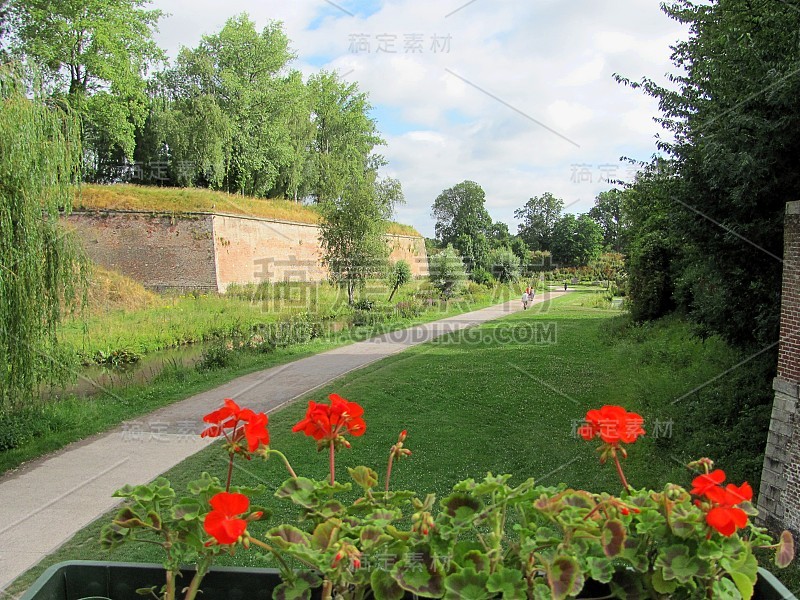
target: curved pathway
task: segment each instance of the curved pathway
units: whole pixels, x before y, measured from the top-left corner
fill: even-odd
[[[110,495],[125,484],[151,480],[212,442],[197,435],[202,428],[201,417],[219,406],[223,398],[231,398],[257,411],[273,411],[345,374],[411,347],[521,310],[521,301],[515,299],[502,304],[390,333],[241,377],[221,386],[168,406],[107,432],[70,445],[56,454],[36,461],[0,479],[0,590],[71,538],[78,531],[114,507],[120,501]],[[535,298],[534,305],[548,301],[566,292],[546,292]]]

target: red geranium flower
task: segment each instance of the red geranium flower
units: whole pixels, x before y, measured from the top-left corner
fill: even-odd
[[[222,433],[224,429],[235,427],[240,417],[242,410],[231,398],[225,398],[223,407],[204,416],[202,421],[212,424],[201,433],[201,437],[217,437]]]
[[[739,528],[746,527],[748,520],[748,516],[742,509],[729,506],[715,506],[709,510],[706,516],[706,523],[724,536],[731,536]]]
[[[706,495],[708,491],[719,487],[726,478],[724,471],[717,469],[709,473],[700,475],[695,478],[692,483],[693,487],[690,492],[692,495],[701,496]]]
[[[243,433],[246,439],[249,451],[254,452],[262,443],[265,447],[269,445],[269,433],[267,428],[268,420],[268,416],[264,413],[255,413],[247,409],[242,412],[242,418],[245,422],[243,429]]]
[[[231,452],[243,452],[243,447],[238,444],[242,439],[246,439],[248,451],[253,453],[262,444],[266,446],[269,442],[269,434],[267,429],[268,417],[263,413],[256,413],[249,409],[242,409],[231,399],[225,399],[223,407],[211,412],[203,417],[204,422],[212,424],[201,433],[201,437],[217,437],[223,434],[228,441],[236,445]],[[232,430],[230,435],[226,433],[228,429]]]
[[[361,418],[364,412],[362,407],[356,403],[347,401],[336,394],[331,394],[329,398],[331,404],[327,405],[310,401],[305,417],[293,427],[292,432],[302,432],[318,441],[323,443],[337,440],[345,432],[355,436],[360,436],[364,434],[366,427],[365,421]]]
[[[643,427],[644,420],[640,415],[630,412],[619,406],[607,405],[598,410],[595,409],[588,411],[585,418],[585,423],[579,430],[579,434],[587,441],[599,436],[606,444],[616,445],[621,442],[632,443],[640,436],[645,434]]]
[[[220,544],[234,544],[245,531],[248,523],[238,516],[247,511],[249,507],[249,500],[244,494],[221,492],[211,498],[210,503],[213,510],[206,515],[204,522],[204,530]]]

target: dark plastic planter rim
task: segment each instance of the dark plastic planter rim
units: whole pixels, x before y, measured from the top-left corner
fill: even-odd
[[[44,585],[62,569],[73,565],[80,566],[94,566],[111,567],[115,566],[133,568],[163,569],[163,565],[150,563],[137,563],[101,561],[86,561],[75,560],[61,562],[49,567],[23,595],[19,600],[36,600],[36,595]],[[800,600],[790,591],[769,571],[763,568],[758,568],[759,581],[772,592],[768,600]],[[249,567],[213,567],[212,570],[216,572],[245,575],[252,574],[272,575],[279,577],[280,573],[277,569]],[[192,571],[192,568],[187,568],[187,571]],[[758,594],[753,598],[759,598]]]

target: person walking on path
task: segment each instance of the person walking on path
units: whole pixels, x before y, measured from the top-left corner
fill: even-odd
[[[523,293],[521,299],[523,307],[523,310],[527,310],[530,297],[529,296],[527,288]]]

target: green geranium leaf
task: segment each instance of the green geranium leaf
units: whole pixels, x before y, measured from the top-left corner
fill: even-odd
[[[245,495],[249,497],[253,497],[260,496],[266,493],[267,489],[264,484],[260,484],[254,487],[252,486],[231,486],[230,491],[235,493],[239,493]]]
[[[301,477],[297,477],[285,481],[277,490],[274,495],[278,498],[285,499],[289,499],[296,504],[308,509],[315,508],[319,503],[315,493],[316,489],[315,483],[309,479]]]
[[[669,581],[664,580],[663,571],[655,568],[651,581],[654,590],[661,594],[671,594],[678,588],[678,582],[673,580]]]
[[[127,528],[142,527],[146,526],[141,517],[132,510],[128,505],[119,510],[115,517],[114,522],[120,527]]]
[[[447,515],[457,524],[465,524],[470,519],[482,508],[482,504],[479,500],[468,494],[457,492],[443,499],[441,503],[442,507]]]
[[[682,583],[687,583],[696,575],[700,574],[700,562],[696,556],[690,555],[688,548],[681,545],[674,545],[661,550],[655,562],[655,567],[663,571],[663,578],[667,581],[676,580]]]
[[[490,600],[493,595],[487,588],[488,575],[481,573],[476,573],[474,569],[469,567],[446,577],[444,581],[446,592],[444,596],[445,600]]]
[[[609,520],[604,523],[601,536],[601,544],[606,557],[613,558],[621,554],[626,536],[626,530],[624,524],[618,520]]]
[[[698,545],[697,554],[699,559],[715,561],[722,557],[723,553],[723,550],[717,542],[713,540],[706,540]]]
[[[187,487],[189,492],[194,495],[199,495],[206,492],[215,493],[222,490],[219,480],[206,472],[202,472],[200,479],[190,482]]]
[[[389,572],[383,569],[376,569],[372,571],[370,579],[371,586],[375,600],[402,600],[405,594],[405,590],[392,578]]]
[[[685,539],[694,536],[697,531],[705,529],[705,523],[703,513],[695,509],[690,505],[686,505],[676,504],[672,510],[669,523],[673,533],[677,536]]]
[[[362,528],[360,533],[361,545],[362,551],[369,551],[373,548],[381,546],[394,540],[393,538],[385,533],[382,528],[371,525],[367,525]]]
[[[742,596],[734,582],[726,578],[722,578],[713,582],[712,589],[714,600],[742,600]]]
[[[130,531],[129,529],[124,529],[113,523],[105,525],[101,530],[100,541],[100,546],[105,550],[110,550],[115,548],[124,542]]]
[[[392,576],[404,590],[426,597],[440,598],[445,594],[444,581],[444,575],[438,566],[438,562],[433,559],[429,547],[417,547],[416,551],[408,553],[394,565],[391,572]]]
[[[359,486],[366,491],[373,489],[378,484],[378,476],[375,471],[365,466],[359,466],[355,468],[348,468],[348,471],[351,477],[355,482]]]
[[[273,600],[310,600],[314,589],[320,585],[321,581],[313,573],[308,573],[314,578],[303,576],[305,574],[298,574],[292,581],[285,581],[276,587],[273,591]]]
[[[177,520],[190,521],[199,519],[201,513],[207,510],[197,501],[190,498],[184,498],[172,507],[170,513],[172,519]]]
[[[311,546],[316,549],[325,550],[329,548],[336,540],[341,527],[341,521],[335,519],[331,519],[318,524],[311,537]]]
[[[484,571],[488,573],[490,569],[489,557],[483,552],[479,550],[472,550],[465,553],[460,564],[461,564],[463,568],[471,568],[480,573]]]
[[[291,525],[281,525],[281,526],[270,529],[267,536],[271,540],[279,542],[282,546],[289,545],[298,545],[306,547],[311,547],[311,536],[307,533]]]
[[[365,516],[364,520],[377,527],[382,528],[387,526],[402,517],[402,513],[395,509],[377,509]]]
[[[586,562],[589,569],[588,573],[591,578],[599,582],[604,583],[610,582],[614,574],[614,565],[610,559],[601,557],[588,556]]]
[[[487,581],[486,588],[489,592],[496,594],[502,594],[503,600],[525,600],[527,597],[527,585],[522,572],[515,569],[505,568],[490,575]]]
[[[502,475],[494,476],[492,473],[488,473],[484,480],[476,485],[472,491],[476,496],[490,495],[500,491],[508,491],[507,481],[511,478],[511,475]]]
[[[547,580],[553,595],[554,600],[563,600],[571,595],[576,596],[584,586],[584,578],[577,562],[574,558],[567,556],[559,556],[546,565]]]
[[[742,597],[749,600],[753,595],[756,578],[752,578],[745,574],[740,572],[734,572],[729,574],[735,585]]]

